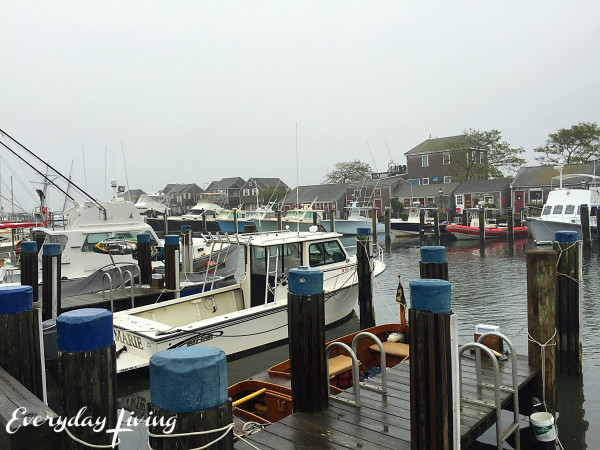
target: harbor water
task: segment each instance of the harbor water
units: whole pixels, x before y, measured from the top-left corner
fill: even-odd
[[[487,241],[485,248],[480,248],[478,241],[454,241],[446,244],[450,281],[452,285],[452,310],[458,316],[459,338],[461,344],[472,341],[475,326],[482,323],[497,325],[502,333],[511,338],[520,354],[527,354],[527,320],[526,251],[537,247],[528,239],[516,240],[511,250],[504,239]],[[600,433],[593,424],[600,423],[600,316],[600,290],[598,279],[600,272],[600,255],[597,246],[590,252],[584,252],[583,277],[583,377],[559,377],[557,432],[564,449],[600,449]],[[410,305],[409,281],[419,277],[420,244],[418,239],[396,239],[383,257],[388,269],[374,281],[376,322],[380,324],[399,321],[399,309],[395,299],[399,273]],[[147,369],[121,375],[118,380],[119,406],[141,417],[145,412],[150,398]],[[266,369],[270,366],[288,358],[288,346],[282,346],[228,363],[229,385],[240,381]],[[141,427],[133,432],[122,434],[120,449],[147,448],[146,430]],[[358,330],[358,321],[356,317],[328,333],[326,338],[331,339]],[[487,444],[495,444],[495,428],[493,427],[479,440]],[[344,237],[343,242],[348,248],[356,245],[355,237]],[[521,421],[523,428],[529,424],[524,416]],[[380,245],[383,245],[383,235],[379,235]],[[506,424],[512,419],[509,413]]]

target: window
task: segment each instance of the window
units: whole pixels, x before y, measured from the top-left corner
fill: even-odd
[[[381,197],[381,189],[379,188],[375,188],[373,192],[373,196],[377,197]]]
[[[422,155],[422,167],[428,167],[429,163],[428,165],[428,155]]]
[[[184,194],[185,198],[186,199],[191,199],[191,195],[190,193],[186,193]]]
[[[563,205],[555,205],[553,210],[552,213],[555,214],[562,214],[563,209]]]
[[[420,185],[420,180],[418,179],[409,179],[408,182],[413,185]]]
[[[442,164],[445,165],[449,165],[450,163],[450,154],[448,151],[447,153],[443,153],[443,157]]]
[[[529,199],[530,203],[534,203],[539,204],[543,203],[542,195],[542,191],[540,190],[530,190],[529,193]]]
[[[543,210],[542,215],[549,215],[551,211],[551,206],[547,205],[549,206],[545,206]]]
[[[575,205],[567,205],[565,209],[565,215],[573,215],[575,211]]]
[[[472,150],[471,153],[471,163],[472,161],[474,163],[479,161],[477,159],[478,153],[476,150]]]
[[[346,260],[346,256],[338,241],[331,241],[327,242],[323,242],[309,245],[309,262],[311,267],[319,266],[344,261]]]
[[[252,181],[249,181],[248,186],[252,187],[253,185]]]
[[[458,194],[460,195],[456,195],[456,204],[459,205],[463,205],[464,203],[464,198],[462,194]]]
[[[429,185],[429,178],[422,178],[422,184],[425,185]]]
[[[243,189],[243,196],[249,196],[250,194],[250,190],[248,189]]]
[[[254,196],[259,194],[257,193],[259,193],[257,188],[253,188],[252,191],[252,195]]]
[[[182,202],[182,197],[183,196],[179,195],[177,197],[177,202],[180,203]]]
[[[444,176],[444,181],[443,179],[444,184],[452,183],[451,182],[451,177],[449,176]]]
[[[353,194],[353,198],[356,199],[358,199],[360,196],[360,190],[354,190]]]
[[[81,252],[93,252],[96,244],[110,237],[110,233],[91,233],[87,235],[85,240],[81,248]]]

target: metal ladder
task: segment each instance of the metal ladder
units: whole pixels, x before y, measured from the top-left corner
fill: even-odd
[[[470,403],[489,408],[496,409],[496,432],[497,448],[500,450],[503,448],[503,443],[511,434],[515,433],[515,446],[516,450],[520,450],[519,417],[518,387],[517,368],[517,356],[513,343],[504,335],[497,332],[489,332],[481,335],[477,342],[469,343],[460,347],[458,355],[459,359],[459,377],[461,402]],[[494,388],[495,401],[494,404],[481,400],[463,396],[462,387],[462,355],[465,350],[475,348],[476,360],[476,367],[477,389],[479,393],[483,387]],[[509,345],[512,369],[512,387],[503,386],[500,384],[499,367],[496,357],[490,349],[481,343],[483,339],[490,336],[497,336]],[[500,397],[500,390],[513,394],[514,411],[513,422],[505,429],[503,429],[501,416],[502,408]],[[492,384],[482,381],[481,366],[481,353],[482,349],[492,360],[494,371],[494,384]]]
[[[127,279],[124,276],[129,275],[130,287],[130,292],[131,308],[134,308],[134,297],[135,278],[134,274],[136,271],[140,281],[137,286],[141,288],[141,271],[138,264],[127,263],[122,265],[125,267],[131,266],[132,270],[126,269],[124,271],[120,264],[116,264],[102,268],[104,272],[102,278],[102,297],[104,301],[106,298],[106,294],[108,291],[111,312],[114,312],[113,301],[113,292],[117,289],[113,283],[113,279],[109,271],[110,269],[114,273],[118,271],[120,276],[120,288],[124,295],[126,295],[126,283]],[[108,279],[109,290],[106,290],[105,283]]]
[[[381,392],[382,396],[387,396],[387,382],[386,359],[384,348],[382,343],[378,337],[372,333],[364,331],[358,333],[353,339],[351,347],[341,342],[332,342],[327,347],[325,357],[327,362],[326,367],[326,384],[329,391],[329,354],[332,349],[338,347],[344,349],[352,359],[352,373],[354,392],[354,401],[342,398],[329,394],[329,398],[357,407],[361,407],[360,387],[377,392]],[[381,362],[382,385],[381,387],[370,384],[371,383],[361,382],[359,378],[359,363],[356,354],[357,345],[359,340],[365,337],[370,338],[379,346]]]

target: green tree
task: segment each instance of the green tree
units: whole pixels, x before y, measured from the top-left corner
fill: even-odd
[[[334,184],[352,182],[356,182],[371,178],[372,171],[369,165],[357,160],[345,162],[340,162],[336,164],[333,170],[328,173],[321,184]]]
[[[524,152],[523,147],[513,148],[507,142],[502,140],[501,131],[495,130],[483,131],[468,129],[457,139],[452,140],[448,149],[450,165],[448,169],[454,181],[472,180],[494,178],[502,178],[506,175],[513,175],[526,161],[521,156]]]
[[[260,195],[263,203],[274,202],[278,202],[285,197],[287,192],[285,189],[281,188],[267,187],[261,191]]]
[[[588,122],[580,122],[579,124],[566,128],[560,129],[555,133],[549,133],[545,146],[535,148],[534,151],[540,155],[536,157],[537,161],[543,164],[573,164],[584,163],[594,158],[600,157],[600,129],[596,123]]]

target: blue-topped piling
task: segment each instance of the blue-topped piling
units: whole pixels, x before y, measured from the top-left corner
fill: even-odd
[[[179,286],[178,280],[179,270],[179,235],[165,235],[164,243],[165,284],[165,288],[172,291],[178,290]]]
[[[294,412],[320,412],[326,409],[328,405],[328,390],[325,382],[328,378],[327,365],[325,354],[325,304],[323,290],[323,272],[318,269],[302,266],[289,270],[288,316],[289,353],[290,361],[291,384]]]
[[[576,231],[556,231],[553,247],[557,252],[558,258],[556,269],[557,281],[556,286],[557,290],[556,307],[556,374],[580,375],[583,371],[582,340],[580,275],[581,261],[581,245]]]
[[[448,264],[446,260],[446,248],[443,246],[423,246],[420,250],[421,255],[420,268],[420,274],[421,278],[437,279],[448,280]]]
[[[359,305],[360,327],[362,329],[369,328],[375,326],[375,313],[373,299],[373,278],[371,261],[372,255],[372,245],[370,239],[371,233],[371,229],[367,227],[359,227],[357,230],[357,254],[358,298]]]
[[[460,414],[458,409],[460,392],[457,384],[453,385],[453,379],[458,376],[458,338],[456,317],[451,310],[451,285],[448,281],[439,279],[419,279],[410,281],[411,305],[409,311],[410,341],[410,385],[411,440],[413,448],[425,449],[456,448],[460,447]],[[435,261],[440,261],[442,254],[439,250],[432,249],[425,254]]]
[[[114,428],[117,422],[116,379],[116,355],[113,334],[113,317],[109,310],[98,308],[83,308],[63,313],[56,320],[57,329],[58,359],[62,400],[62,417],[75,418],[80,410],[85,407],[85,415],[91,417],[94,424],[101,420],[107,421],[104,430]],[[112,434],[102,432],[96,432],[90,427],[69,427],[69,432],[86,443],[97,445],[112,445]],[[69,437],[64,437],[69,443],[65,448],[82,448]]]
[[[61,312],[61,259],[62,249],[60,243],[45,243],[42,247],[42,320],[46,320],[58,317]]]
[[[39,287],[38,264],[38,246],[36,241],[23,241],[21,244],[21,256],[20,260],[21,276],[21,284],[33,287],[33,301],[37,306],[39,299]]]
[[[41,400],[45,401],[44,368],[41,353],[39,334],[39,322],[37,314],[33,307],[33,291],[32,286],[0,286],[0,366]]]
[[[183,273],[189,273],[193,271],[193,248],[192,229],[190,225],[183,225],[181,228],[181,257],[182,267],[181,269]]]
[[[583,243],[584,248],[591,248],[591,237],[590,214],[589,205],[585,204],[581,204],[579,209],[580,211],[581,231],[581,235]]]
[[[137,235],[137,256],[138,264],[140,268],[140,285],[150,285],[151,281],[151,275],[152,271],[151,262],[151,251],[150,234],[146,233],[141,233]]]
[[[227,373],[226,354],[220,349],[208,346],[195,346],[171,349],[156,353],[150,360],[150,388],[151,402],[148,410],[158,421],[148,429],[151,435],[149,443],[152,449],[193,448],[206,447],[213,449],[233,449],[233,434],[230,425],[232,421],[232,409],[227,390]],[[168,435],[181,434],[185,436],[173,438]]]

